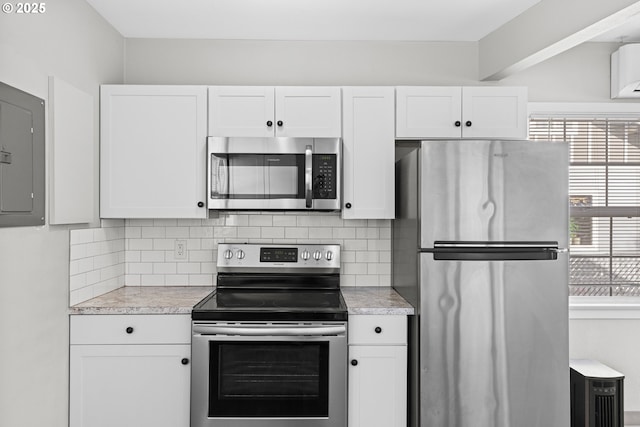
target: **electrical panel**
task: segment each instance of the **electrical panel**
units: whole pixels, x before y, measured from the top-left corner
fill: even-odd
[[[45,111],[44,100],[0,82],[0,227],[44,225],[45,221]]]

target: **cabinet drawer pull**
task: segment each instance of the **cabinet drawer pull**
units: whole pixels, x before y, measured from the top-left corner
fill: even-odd
[[[283,125],[283,121],[277,121],[277,125],[278,127],[282,127]]]
[[[267,127],[272,127],[273,123],[273,122],[269,120],[269,121],[266,122]]]
[[[468,121],[464,124],[468,127],[471,127],[472,126],[472,122],[471,121]]]
[[[359,362],[355,359],[352,359],[354,360],[350,360],[352,361],[350,362],[352,366],[356,366],[358,363]]]
[[[460,127],[461,126],[461,122],[459,121],[457,121],[454,123],[456,127]]]
[[[187,358],[183,358],[181,361],[182,365],[188,365],[189,363],[189,359]]]
[[[382,328],[378,326],[379,327],[377,327],[374,329],[375,333],[380,334],[382,332]]]
[[[126,329],[126,333],[128,334],[132,334],[134,330],[134,328],[132,327],[127,327]]]

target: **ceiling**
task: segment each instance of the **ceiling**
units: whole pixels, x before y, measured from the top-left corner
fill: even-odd
[[[404,41],[477,41],[542,0],[249,0],[183,0],[168,2],[153,0],[87,0],[98,12],[126,38],[298,40],[381,40]],[[640,17],[636,17],[626,24],[596,37],[593,41],[640,42]]]
[[[184,0],[161,2],[154,0],[87,0],[98,12],[126,38],[250,39],[259,40],[385,40],[408,41],[476,41],[541,1],[539,0],[294,0]]]

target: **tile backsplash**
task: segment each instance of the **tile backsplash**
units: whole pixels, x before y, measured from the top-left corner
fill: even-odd
[[[102,220],[102,228],[71,230],[70,235],[70,263],[69,268],[70,306],[121,287],[125,285],[125,220]]]
[[[80,295],[92,297],[111,287],[130,286],[215,285],[217,244],[225,242],[270,243],[329,243],[341,245],[341,286],[390,286],[391,266],[391,220],[343,220],[338,213],[296,213],[284,212],[242,213],[220,213],[219,218],[199,220],[165,219],[103,221],[103,229],[72,230],[71,235],[71,304],[80,302]],[[96,282],[99,270],[101,280]],[[121,276],[109,277],[117,272]]]

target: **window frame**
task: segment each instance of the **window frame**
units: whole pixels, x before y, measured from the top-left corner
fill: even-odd
[[[636,117],[640,116],[640,103],[600,103],[578,102],[528,102],[527,127],[531,117],[550,116],[557,116],[583,118],[614,118]],[[640,297],[622,296],[570,296],[569,301],[569,319],[640,319]]]

